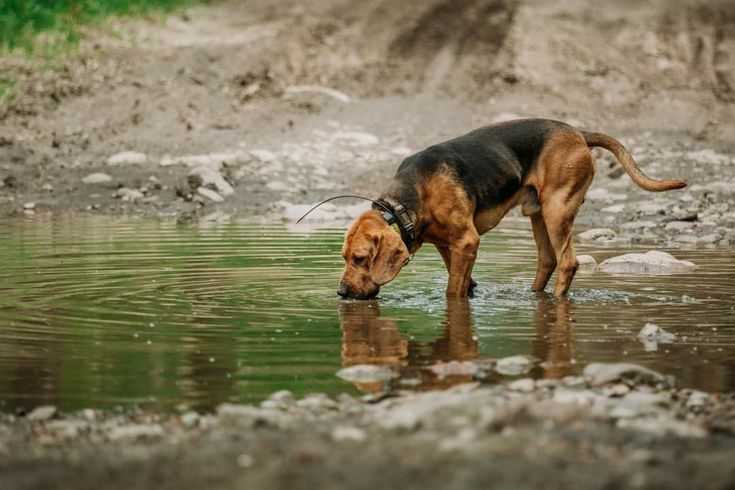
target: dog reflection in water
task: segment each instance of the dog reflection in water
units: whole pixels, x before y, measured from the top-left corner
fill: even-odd
[[[447,374],[429,367],[453,361],[473,361],[481,365],[490,364],[491,359],[480,359],[473,321],[468,300],[463,298],[448,298],[446,305],[446,314],[439,336],[431,342],[419,342],[408,338],[398,327],[398,319],[380,316],[379,301],[342,301],[339,306],[339,315],[342,334],[342,362],[345,367],[361,364],[370,364],[390,367],[394,372],[395,376],[389,387],[382,381],[363,381],[353,383],[362,392],[380,392],[389,388],[425,390],[445,389],[458,384],[474,381],[473,373],[450,370]],[[541,298],[537,304],[535,315],[536,334],[530,354],[542,362],[531,374],[535,377],[561,378],[571,373],[572,346],[571,341],[573,321],[570,311],[570,301],[566,299]],[[489,371],[487,379],[500,381],[500,377]]]

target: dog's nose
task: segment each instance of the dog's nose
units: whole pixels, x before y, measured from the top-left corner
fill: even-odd
[[[345,283],[340,282],[339,286],[337,290],[337,294],[343,298],[346,298],[348,295],[348,289]]]

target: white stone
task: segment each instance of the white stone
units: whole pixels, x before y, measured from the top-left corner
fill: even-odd
[[[112,181],[112,177],[105,173],[92,173],[82,178],[82,182],[86,184],[97,184],[108,183]]]
[[[386,366],[380,366],[368,364],[360,364],[341,369],[336,374],[336,376],[350,382],[366,382],[387,381],[393,378],[394,374],[392,370]]]
[[[107,160],[107,165],[118,165],[141,164],[145,164],[148,159],[146,154],[144,153],[132,151],[123,151],[110,156]]]
[[[615,231],[609,228],[594,228],[578,234],[579,238],[584,241],[593,241],[601,239],[609,240],[614,238],[618,235]]]
[[[221,195],[228,196],[234,194],[234,189],[231,184],[227,181],[217,169],[207,166],[199,166],[192,169],[189,174],[199,176],[203,186],[213,185]]]
[[[621,230],[631,231],[635,231],[644,229],[649,228],[653,228],[657,226],[656,222],[650,221],[636,221],[632,222],[626,223],[620,225]]]
[[[160,161],[160,166],[168,166],[177,164],[184,165],[191,167],[208,166],[218,168],[222,164],[232,164],[240,162],[246,162],[249,158],[248,153],[241,151],[228,152],[193,155],[186,155],[175,157],[166,154]]]
[[[215,191],[205,187],[197,187],[197,193],[209,199],[214,202],[223,202],[224,198],[219,194]]]
[[[350,441],[355,442],[363,442],[367,437],[365,431],[357,427],[351,426],[338,426],[333,429],[331,435],[332,439],[336,442]]]
[[[115,193],[115,197],[119,198],[123,201],[128,202],[136,202],[144,197],[143,193],[138,190],[124,187],[118,189]]]
[[[503,358],[498,360],[495,366],[495,369],[498,373],[506,375],[519,375],[527,372],[532,368],[532,363],[530,359],[521,355],[520,355]]]
[[[151,438],[163,436],[163,430],[160,425],[150,424],[136,424],[134,425],[125,425],[112,428],[108,433],[108,438],[112,441],[132,441],[143,438]]]
[[[590,255],[577,255],[577,259],[580,271],[588,271],[596,269],[597,265],[597,261]]]
[[[31,421],[44,421],[49,419],[53,417],[57,412],[57,408],[52,405],[43,405],[35,408],[27,415],[27,419]]]
[[[691,262],[677,259],[668,253],[657,251],[650,251],[645,253],[633,253],[611,258],[604,261],[598,266],[599,270],[609,273],[637,273],[660,274],[669,274],[693,271],[697,266]]]

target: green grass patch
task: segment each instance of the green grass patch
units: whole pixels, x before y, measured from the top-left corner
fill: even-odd
[[[14,77],[7,77],[5,78],[0,78],[0,104],[6,103],[12,98],[17,81]]]
[[[82,36],[82,27],[112,16],[121,16],[125,15],[140,16],[169,12],[177,8],[199,3],[207,3],[208,0],[0,0],[0,48],[11,49],[22,48],[32,52],[38,47],[37,38],[39,33],[49,33],[49,39],[46,44],[59,44],[76,45]]]

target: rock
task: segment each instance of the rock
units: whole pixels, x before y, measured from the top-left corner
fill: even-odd
[[[669,343],[676,340],[676,335],[669,333],[653,323],[647,323],[641,330],[638,335],[638,340],[661,343]]]
[[[42,186],[42,190],[48,192],[53,192],[53,187],[51,184],[47,183]]]
[[[189,174],[188,178],[199,182],[199,186],[213,186],[221,195],[228,196],[234,194],[234,189],[232,186],[217,169],[205,166],[200,166],[192,169]]]
[[[294,396],[292,392],[288,390],[281,390],[271,394],[268,398],[268,400],[276,404],[280,407],[287,407],[293,405],[296,401]]]
[[[145,439],[154,438],[162,436],[164,432],[162,427],[157,424],[133,424],[129,425],[125,425],[112,428],[107,435],[110,441],[129,441],[131,442],[140,439]]]
[[[183,414],[180,418],[181,424],[185,427],[190,428],[195,427],[198,423],[200,417],[198,413],[194,411],[190,411]]]
[[[660,274],[669,274],[687,272],[694,270],[697,266],[691,262],[677,259],[668,253],[657,251],[649,251],[643,254],[639,253],[633,253],[611,258],[604,261],[598,266],[599,270],[608,273],[637,273]]]
[[[337,372],[336,376],[350,382],[359,382],[363,383],[368,382],[383,382],[391,380],[394,375],[393,370],[386,366],[382,366],[365,364],[360,364],[341,369]]]
[[[577,255],[577,259],[580,271],[591,271],[597,268],[597,261],[592,256],[588,255]]]
[[[144,197],[143,193],[135,189],[131,189],[126,187],[122,187],[117,190],[114,194],[116,198],[120,198],[122,201],[129,202],[136,202]]]
[[[52,405],[44,405],[34,408],[27,416],[28,421],[43,421],[51,419],[57,412],[57,408]]]
[[[601,386],[612,382],[616,382],[624,380],[631,380],[635,382],[646,384],[653,384],[666,381],[664,376],[650,369],[631,363],[591,363],[584,368],[583,375],[592,386]]]
[[[508,383],[507,387],[511,390],[525,393],[529,393],[534,391],[536,387],[533,379],[529,378],[522,378]]]
[[[439,377],[442,378],[448,376],[455,376],[459,375],[472,376],[479,373],[481,369],[479,365],[470,361],[449,361],[451,362],[437,363],[428,368]]]
[[[27,202],[23,204],[23,208],[26,210],[34,210],[36,206],[37,205],[33,202]]]
[[[317,85],[294,85],[292,86],[288,86],[284,91],[284,96],[303,93],[315,93],[331,97],[341,102],[346,103],[350,102],[350,97],[346,94],[338,90],[323,86]]]
[[[123,151],[110,156],[107,160],[107,165],[118,165],[141,164],[145,164],[148,159],[146,154],[144,153],[132,151]]]
[[[609,228],[593,228],[577,235],[582,241],[594,241],[602,239],[607,240],[613,239],[618,235],[615,231]]]
[[[308,395],[295,403],[298,407],[307,409],[313,412],[316,412],[330,410],[334,410],[338,408],[338,403],[322,393]]]
[[[691,229],[694,227],[694,223],[690,221],[671,221],[665,225],[664,229],[668,231],[674,231],[679,232]]]
[[[224,198],[216,192],[208,188],[204,187],[197,187],[197,193],[209,199],[214,202],[223,202]]]
[[[331,437],[335,442],[351,441],[356,442],[362,442],[366,440],[367,436],[364,430],[357,427],[351,426],[337,426],[332,430]]]
[[[112,181],[112,177],[105,173],[92,173],[82,178],[82,182],[86,184],[99,184],[108,183]]]
[[[505,375],[517,375],[526,373],[531,369],[532,363],[530,359],[524,356],[519,355],[517,356],[511,356],[498,360],[495,366],[495,370],[499,373]]]

